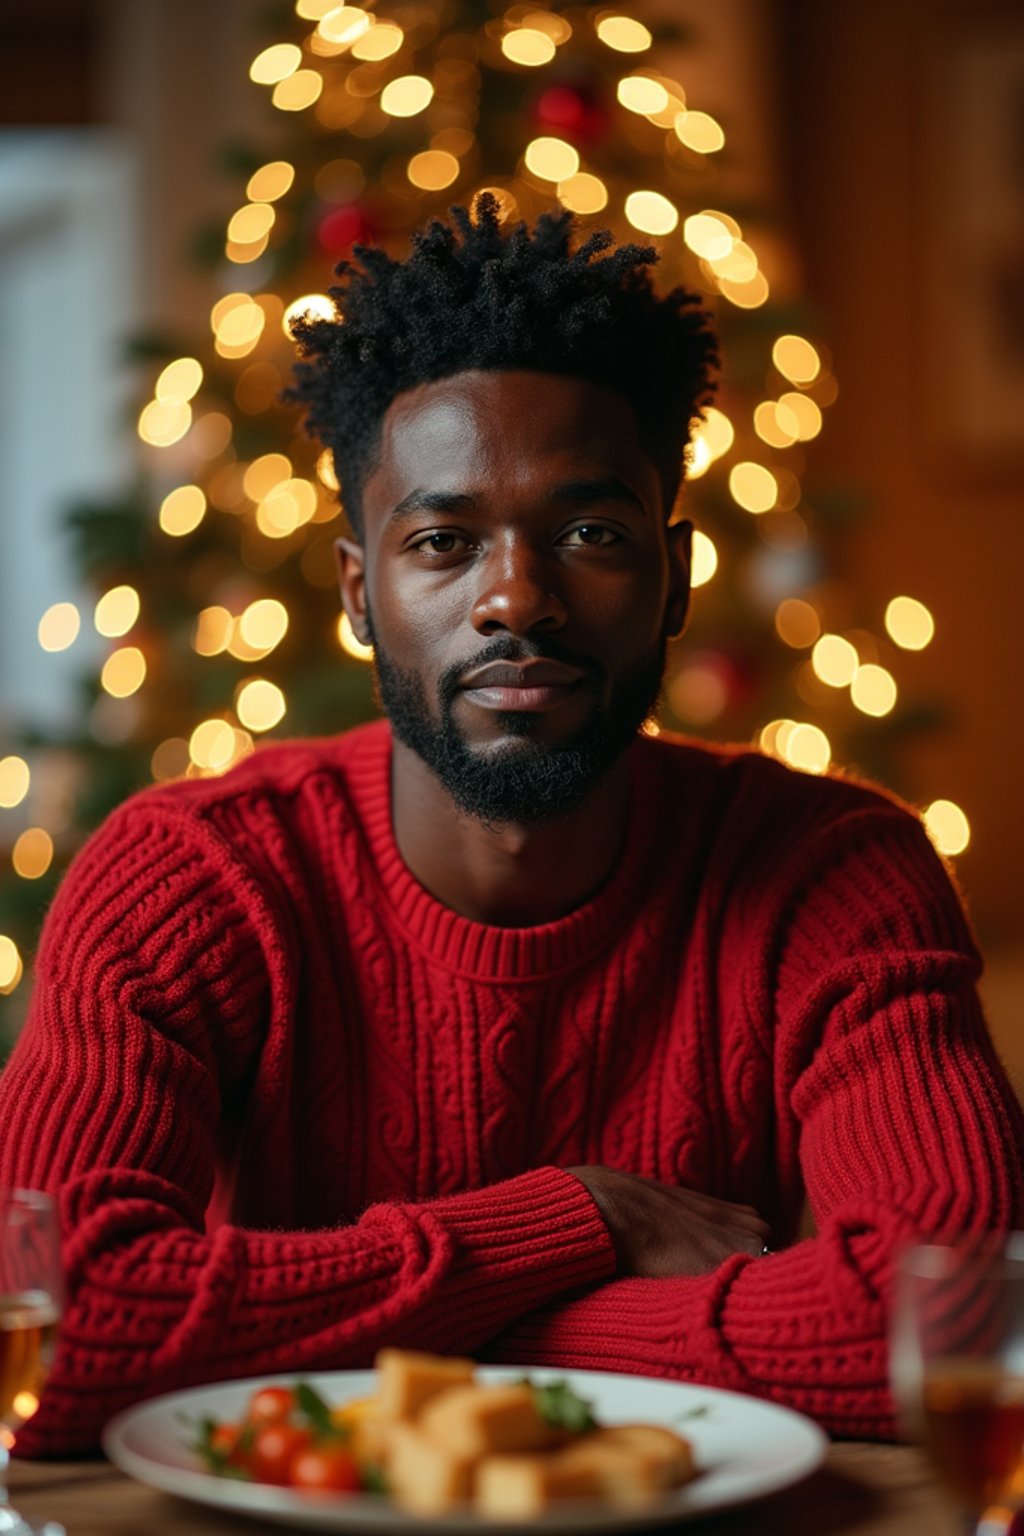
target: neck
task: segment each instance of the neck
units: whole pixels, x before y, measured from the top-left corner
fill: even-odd
[[[488,825],[460,812],[437,778],[414,752],[396,739],[392,759],[392,817],[397,846],[410,872],[435,898],[470,920],[505,927],[532,927],[566,915],[592,897],[616,867],[625,839],[628,810],[628,754],[624,754],[584,801],[563,818],[537,826],[516,824]]]

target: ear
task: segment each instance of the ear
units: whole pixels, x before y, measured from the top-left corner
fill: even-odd
[[[691,559],[693,524],[685,520],[669,525],[666,531],[669,561],[669,590],[665,614],[665,633],[668,638],[675,638],[682,634],[685,628],[689,608]]]
[[[365,557],[363,548],[358,542],[340,536],[335,542],[334,546],[342,605],[349,619],[356,638],[363,644],[370,644],[365,575]]]

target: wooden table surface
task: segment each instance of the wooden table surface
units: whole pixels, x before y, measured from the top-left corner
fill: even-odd
[[[957,1529],[957,1521],[916,1449],[845,1442],[832,1447],[823,1468],[799,1485],[740,1509],[676,1527],[693,1536],[833,1536],[948,1536]],[[274,1531],[272,1525],[211,1510],[151,1490],[130,1480],[104,1462],[36,1463],[13,1461],[10,1466],[10,1488],[13,1505],[29,1520],[62,1522],[69,1536],[231,1536]]]

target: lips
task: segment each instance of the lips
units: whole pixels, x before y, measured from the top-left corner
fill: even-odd
[[[569,687],[579,681],[583,675],[579,669],[549,659],[540,659],[523,663],[495,662],[470,671],[461,678],[460,686],[465,689],[499,688],[506,689],[524,689]]]

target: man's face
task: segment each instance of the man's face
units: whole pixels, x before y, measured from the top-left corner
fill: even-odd
[[[356,631],[374,643],[381,699],[396,736],[426,761],[461,810],[489,822],[538,822],[562,815],[579,803],[630,742],[658,698],[667,637],[683,625],[688,591],[689,528],[666,529],[659,474],[639,444],[633,412],[623,397],[585,380],[525,371],[464,373],[407,391],[394,400],[383,421],[379,460],[363,487],[364,544],[341,543],[342,598]]]

